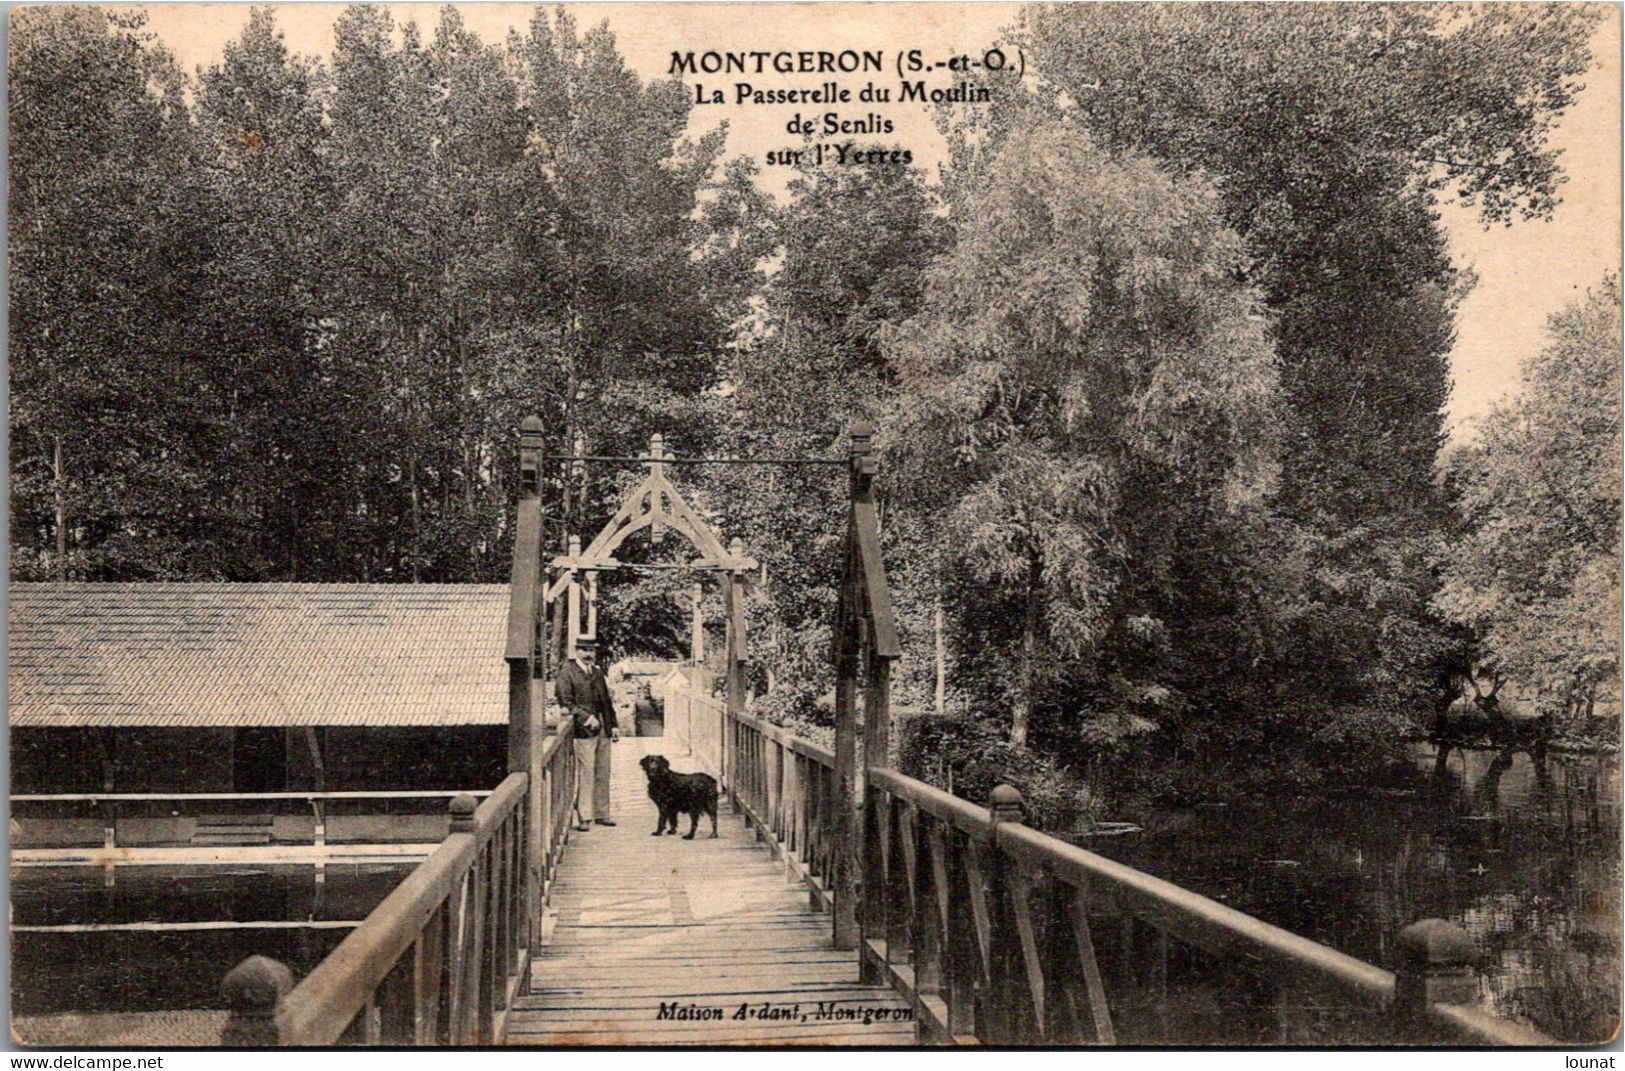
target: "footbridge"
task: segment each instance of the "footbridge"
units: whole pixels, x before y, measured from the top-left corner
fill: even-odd
[[[1001,785],[986,799],[963,799],[898,771],[890,761],[890,666],[900,653],[882,564],[868,431],[856,427],[845,463],[851,494],[835,641],[836,723],[831,741],[811,741],[752,715],[745,704],[742,594],[754,562],[713,536],[664,475],[676,463],[656,441],[641,459],[649,474],[597,541],[548,560],[542,550],[542,425],[532,417],[520,430],[522,491],[518,507],[505,656],[510,678],[509,775],[483,799],[452,799],[448,836],[331,953],[298,982],[280,962],[251,956],[223,979],[232,1014],[221,1041],[228,1046],[293,1045],[748,1046],[1342,1044],[1548,1045],[1549,1039],[1479,1008],[1473,940],[1446,920],[1420,920],[1394,935],[1392,970],[1361,961],[1028,826],[1020,793]],[[594,571],[614,567],[613,548],[634,530],[684,534],[724,583],[729,645],[722,698],[690,679],[668,692],[665,738],[629,738],[614,746],[612,825],[577,829],[571,718],[547,725],[542,685],[550,659],[593,628]],[[719,839],[651,838],[657,818],[636,760],[659,751],[679,770],[711,772],[724,790]]]

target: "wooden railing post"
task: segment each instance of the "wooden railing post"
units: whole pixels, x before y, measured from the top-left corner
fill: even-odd
[[[1042,1017],[1043,993],[1042,971],[1037,961],[1033,923],[1027,898],[1028,883],[1019,871],[1020,863],[1000,851],[999,826],[1025,825],[1026,807],[1019,790],[1008,784],[998,784],[989,795],[991,861],[992,905],[991,982],[989,1025],[998,1043],[1022,1043],[1038,1040],[1031,1015]]]
[[[540,417],[531,414],[522,421],[519,433],[520,490],[516,508],[516,527],[510,578],[510,597],[505,655],[509,670],[509,721],[508,772],[529,774],[529,794],[524,806],[526,835],[520,847],[521,904],[520,945],[533,950],[541,931],[542,895],[547,838],[541,756],[544,733],[544,704],[539,693],[546,686],[538,681],[538,652],[543,651],[542,600],[542,510],[540,494],[545,429]],[[522,970],[522,986],[529,970]]]
[[[851,431],[849,480],[852,499],[846,553],[840,585],[834,643],[835,681],[835,705],[833,849],[834,902],[833,943],[838,950],[860,947],[859,904],[863,863],[860,841],[863,818],[861,807],[863,789],[858,760],[857,692],[861,653],[859,634],[863,597],[856,511],[862,471],[869,458],[871,433],[866,421],[854,421]]]
[[[1478,953],[1473,938],[1460,927],[1446,920],[1431,917],[1414,923],[1400,931],[1396,942],[1398,954],[1393,1009],[1396,1030],[1394,1040],[1400,1043],[1424,1040],[1434,1033],[1427,1023],[1426,1012],[1429,1006],[1441,1004],[1472,1005],[1478,1003],[1478,986],[1474,963]]]
[[[850,508],[833,650],[836,675],[836,714],[834,764],[835,794],[835,943],[838,948],[856,947],[865,940],[864,929],[884,935],[885,891],[872,885],[883,864],[877,872],[874,839],[890,826],[865,805],[869,771],[885,767],[889,749],[889,682],[891,663],[901,652],[886,580],[873,484],[877,468],[870,425],[860,418],[852,424],[849,453]],[[860,672],[864,679],[863,723],[859,730],[856,708]]]
[[[256,955],[243,960],[226,975],[222,983],[222,992],[231,1013],[221,1036],[221,1045],[226,1048],[272,1047],[281,1044],[276,1018],[282,999],[292,990],[292,975],[288,967],[276,960]]]
[[[892,906],[888,901],[890,891],[887,886],[886,831],[888,800],[886,794],[867,785],[859,804],[862,820],[858,846],[861,859],[861,874],[858,886],[860,897],[858,916],[861,943],[859,951],[859,979],[861,984],[880,985],[888,983],[886,964],[890,958],[890,948],[886,946],[888,913]]]
[[[879,657],[872,647],[867,652],[863,728],[863,764],[861,806],[864,817],[860,847],[864,860],[861,923],[865,938],[886,940],[887,962],[898,962],[890,918],[901,914],[904,906],[893,901],[897,890],[889,887],[897,861],[889,852],[892,823],[890,799],[867,785],[867,771],[886,767],[889,750],[890,659]],[[885,981],[884,965],[880,965],[880,974],[867,980],[877,984]],[[861,477],[861,494],[868,495],[868,474]]]
[[[732,801],[734,813],[740,812],[740,792],[745,788],[739,767],[740,753],[739,727],[734,720],[744,709],[745,662],[748,652],[745,615],[743,574],[737,570],[729,573],[724,587],[725,627],[725,710],[721,729],[722,756],[721,783]],[[743,549],[742,540],[734,538],[731,552],[736,557],[742,556]]]
[[[475,832],[474,817],[478,802],[473,795],[463,794],[453,798],[449,803],[450,823],[449,833],[454,834]]]

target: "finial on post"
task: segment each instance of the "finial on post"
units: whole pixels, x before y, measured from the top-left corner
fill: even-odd
[[[292,989],[292,975],[288,967],[273,958],[255,955],[244,960],[231,970],[222,981],[222,993],[230,1010],[230,1016],[221,1036],[221,1046],[228,1048],[271,1047],[281,1042],[275,1019],[281,1001]]]
[[[994,823],[1012,822],[1018,824],[1025,824],[1026,810],[1024,799],[1018,789],[1006,783],[1000,783],[990,792],[989,807],[991,817]]]
[[[873,428],[869,421],[861,416],[853,420],[850,430],[849,456],[855,475],[872,476],[876,473],[876,460],[873,454]]]
[[[1397,963],[1394,1009],[1402,1021],[1414,1025],[1420,1023],[1425,1007],[1436,1004],[1476,1004],[1478,1000],[1478,981],[1474,965],[1478,955],[1475,940],[1459,926],[1444,919],[1430,918],[1413,923],[1402,930],[1396,939]]]
[[[872,426],[866,418],[859,417],[854,419],[850,427],[851,453],[855,456],[868,453],[870,448],[873,432]]]
[[[529,415],[520,424],[520,449],[521,493],[526,497],[539,497],[540,469],[542,456],[544,426],[539,416]]]
[[[475,798],[467,793],[454,797],[450,803],[450,812],[451,818],[450,833],[473,833],[475,824],[474,819],[477,804]]]

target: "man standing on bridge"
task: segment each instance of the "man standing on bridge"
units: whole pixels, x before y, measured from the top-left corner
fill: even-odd
[[[585,831],[590,828],[580,812],[582,786],[591,783],[593,820],[599,825],[612,826],[616,824],[610,817],[611,744],[619,741],[618,723],[606,678],[597,664],[597,645],[594,638],[577,638],[573,658],[562,666],[556,679],[555,693],[560,709],[575,717],[574,745],[577,768],[576,810],[583,819],[577,830]]]

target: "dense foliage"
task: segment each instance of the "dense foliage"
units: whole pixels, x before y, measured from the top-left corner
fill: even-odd
[[[732,355],[727,374],[734,389],[730,443],[740,456],[844,457],[850,425],[857,418],[877,419],[897,401],[898,377],[881,345],[881,331],[920,310],[926,266],[948,246],[949,230],[918,171],[890,164],[864,169],[825,170],[801,175],[790,186],[791,201],[774,217],[773,234],[780,261],[761,292],[760,303]],[[775,680],[795,693],[778,701],[803,712],[833,685],[829,664],[834,602],[845,533],[847,480],[844,470],[830,467],[770,468],[716,472],[709,487],[728,524],[770,568],[758,607],[753,654],[771,665]],[[921,546],[888,513],[886,527],[898,568],[906,572]],[[931,644],[914,599],[905,594],[899,601],[905,635]],[[911,681],[902,691],[913,702],[924,681]]]
[[[498,579],[505,576],[515,428],[523,413],[541,414],[555,448],[629,453],[657,429],[685,450],[712,435],[717,360],[755,282],[762,251],[749,237],[759,199],[742,166],[718,171],[721,133],[687,141],[688,100],[676,82],[643,83],[625,67],[606,29],[579,34],[568,16],[541,14],[501,46],[481,43],[448,7],[428,41],[375,7],[355,6],[338,17],[331,64],[289,55],[268,11],[253,11],[240,38],[191,86],[134,17],[74,9],[31,10],[14,21],[12,75],[12,566],[17,577],[364,580]],[[614,472],[549,470],[556,540],[602,522]]]
[[[883,453],[880,507],[904,656],[893,680],[898,705],[956,715],[911,734],[908,753],[966,779],[1029,772],[1058,822],[1098,804],[1103,768],[1119,771],[1113,790],[1162,790],[1156,771],[1226,755],[1296,778],[1313,757],[1395,740],[1475,653],[1570,700],[1618,668],[1602,610],[1618,604],[1618,287],[1554,320],[1552,348],[1526,369],[1526,397],[1493,415],[1444,481],[1437,472],[1455,309],[1470,280],[1449,259],[1437,199],[1461,197],[1496,225],[1552,212],[1564,179],[1546,136],[1578,91],[1596,11],[1582,6],[1254,5],[1033,7],[1012,30],[1032,68],[986,106],[943,115],[951,155],[936,177],[899,165],[808,170],[773,204],[718,128],[691,138],[689,93],[628,71],[608,31],[542,12],[500,44],[481,41],[447,8],[429,33],[364,4],[338,16],[330,58],[289,55],[269,11],[254,11],[219,63],[188,79],[134,16],[58,6],[16,14],[10,70],[11,566],[17,578],[470,581],[506,576],[517,420],[540,413],[552,452],[636,454],[656,431],[677,454],[840,457],[854,416],[874,421]],[[749,601],[754,681],[789,718],[827,719],[832,608],[846,522],[842,468],[717,467],[680,475],[696,507],[766,564]],[[691,578],[675,570],[606,579],[598,618],[616,652],[674,656],[687,650]],[[596,532],[636,473],[612,464],[547,467],[548,546]],[[637,539],[620,556],[669,564],[686,548]]]
[[[1538,692],[1545,707],[1591,714],[1598,699],[1618,710],[1621,504],[1621,298],[1618,277],[1611,277],[1587,298],[1550,317],[1547,346],[1523,365],[1523,391],[1482,418],[1474,441],[1453,455],[1449,472],[1459,488],[1464,531],[1442,557],[1443,584],[1435,600],[1446,614],[1475,631],[1486,668]]]
[[[964,579],[953,590],[956,621],[979,636],[957,668],[986,682],[985,700],[1012,711],[1012,739],[1026,743],[1031,711],[1041,697],[1077,704],[1067,728],[1112,738],[1154,725],[1147,715],[1177,711],[1188,686],[1189,633],[1214,611],[1230,578],[1215,548],[1247,539],[1275,477],[1269,413],[1276,401],[1277,375],[1258,294],[1240,282],[1241,242],[1217,220],[1217,197],[1201,182],[1172,178],[1143,156],[1103,152],[1080,132],[1043,120],[1017,129],[986,162],[999,181],[979,184],[963,207],[955,247],[928,271],[925,311],[897,326],[887,339],[903,385],[897,410],[887,422],[898,500],[932,517],[949,560]]]
[[[1435,478],[1456,303],[1466,282],[1448,257],[1434,199],[1448,193],[1479,207],[1488,223],[1550,213],[1563,179],[1546,135],[1579,88],[1596,13],[1585,9],[1398,5],[1228,5],[1139,5],[1120,10],[1087,5],[1030,8],[1017,32],[1045,83],[1036,103],[1109,145],[1139,148],[1175,170],[1207,173],[1220,191],[1223,220],[1241,235],[1249,258],[1247,278],[1260,288],[1272,316],[1281,377],[1281,486],[1272,504],[1294,593],[1274,654],[1278,697],[1296,706],[1401,710],[1428,706],[1458,649],[1455,637],[1428,611],[1435,541],[1446,510]]]

